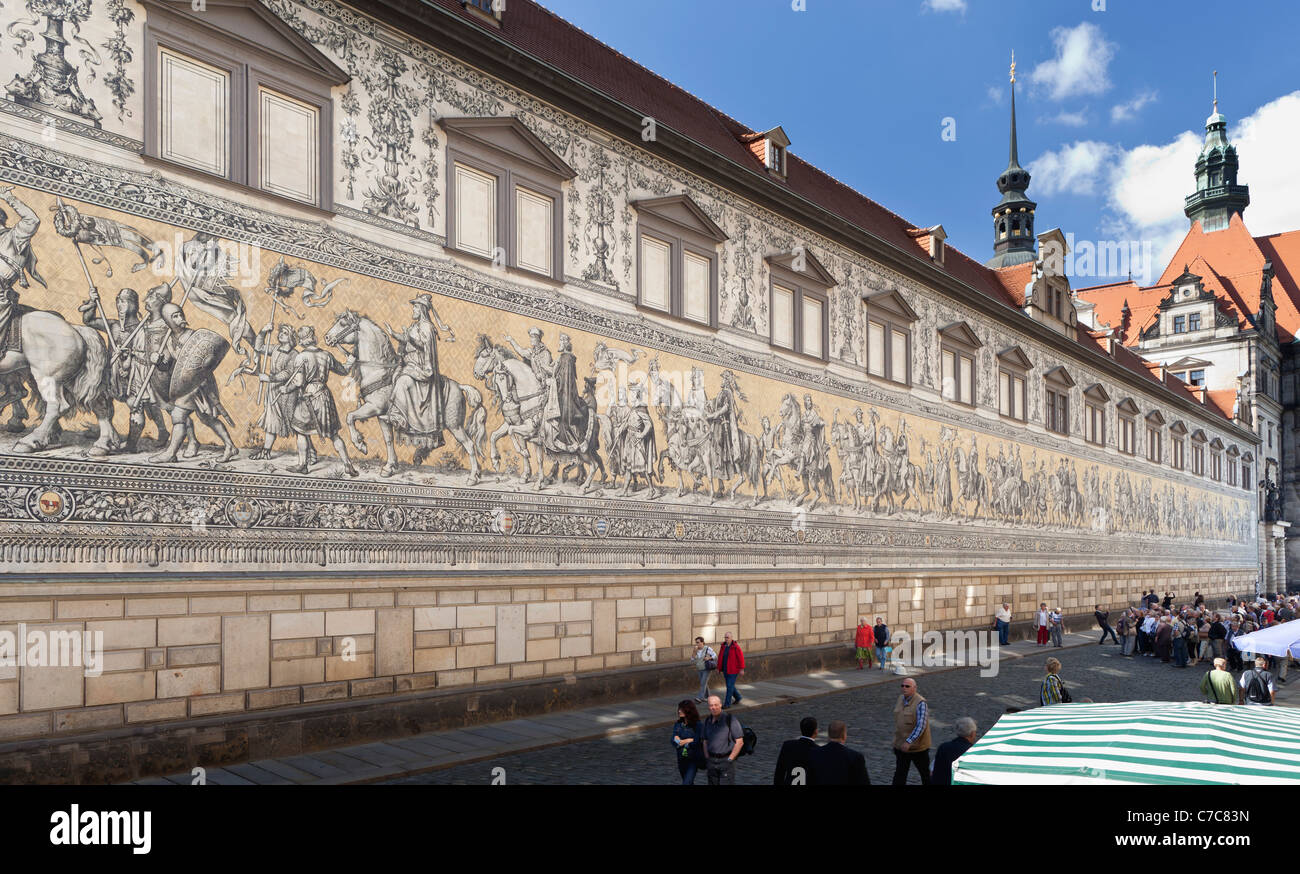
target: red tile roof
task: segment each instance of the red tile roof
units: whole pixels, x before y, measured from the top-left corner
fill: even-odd
[[[1032,273],[1032,263],[994,271],[949,245],[942,266],[928,259],[928,242],[916,233],[927,230],[911,223],[787,150],[786,178],[782,180],[767,173],[760,158],[746,145],[759,133],[608,46],[531,0],[512,0],[499,28],[499,36],[512,46],[688,138],[750,171],[768,183],[788,190],[902,251],[924,260],[995,301],[1018,311],[1024,306],[1024,288]],[[427,0],[486,30],[492,29],[456,0]],[[1081,329],[1075,339],[1085,348],[1098,350],[1097,340]],[[1129,369],[1152,381],[1158,381],[1144,366],[1125,363]],[[1107,355],[1104,339],[1098,351]],[[917,252],[920,241],[927,248]]]
[[[1231,419],[1236,405],[1237,391],[1232,389],[1224,390],[1209,390],[1205,391],[1206,399],[1206,406],[1215,409],[1226,418]]]

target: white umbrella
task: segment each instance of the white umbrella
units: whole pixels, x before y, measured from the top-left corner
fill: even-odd
[[[1293,620],[1288,622],[1280,623],[1243,635],[1233,638],[1232,643],[1234,647],[1244,652],[1284,657],[1289,653],[1300,660],[1300,620]]]

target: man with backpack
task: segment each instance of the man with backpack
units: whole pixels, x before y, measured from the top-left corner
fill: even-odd
[[[735,759],[741,755],[746,740],[745,730],[738,719],[731,714],[723,712],[722,700],[715,695],[708,698],[709,714],[704,721],[705,744],[708,757],[707,770],[708,785],[735,785]]]
[[[1255,659],[1255,668],[1246,670],[1241,676],[1239,682],[1241,702],[1248,705],[1269,706],[1273,704],[1275,693],[1274,676],[1266,670],[1268,660],[1267,656],[1259,655]]]

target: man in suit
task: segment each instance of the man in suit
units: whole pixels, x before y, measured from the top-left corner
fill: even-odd
[[[801,738],[784,742],[779,753],[774,775],[773,784],[778,786],[807,785],[812,783],[811,764],[814,754],[820,748],[816,741],[817,731],[817,720],[809,715],[800,721]],[[796,774],[795,769],[800,769]]]
[[[829,743],[815,750],[812,765],[812,782],[816,785],[870,785],[864,754],[846,746],[847,736],[847,725],[844,721],[836,720],[830,723],[828,730]]]
[[[974,744],[976,737],[976,723],[971,717],[962,717],[955,722],[957,737],[939,746],[937,751],[930,783],[934,785],[951,785],[951,769],[953,762]]]

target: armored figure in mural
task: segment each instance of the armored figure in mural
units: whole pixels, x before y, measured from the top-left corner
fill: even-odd
[[[454,331],[439,318],[429,294],[420,294],[410,302],[412,309],[412,324],[401,332],[389,327],[389,333],[399,344],[398,352],[401,362],[394,384],[391,405],[384,419],[410,442],[418,446],[422,452],[417,451],[417,465],[429,451],[443,446],[444,412],[442,403],[438,355],[438,329],[447,332],[449,342],[455,342]]]
[[[548,385],[553,375],[553,355],[543,341],[543,333],[541,329],[534,326],[528,330],[530,345],[528,349],[522,349],[511,336],[507,335],[505,339],[515,352],[530,368],[538,382],[544,386]]]
[[[0,189],[0,199],[9,205],[18,216],[18,222],[9,227],[7,211],[0,207],[0,350],[21,349],[21,337],[18,331],[19,314],[32,308],[19,305],[17,287],[30,288],[29,276],[44,287],[45,283],[36,268],[36,256],[29,245],[40,225],[40,219],[31,208],[12,194],[12,185]]]
[[[155,426],[160,442],[165,445],[170,439],[167,420],[157,395],[149,386],[150,354],[160,348],[160,344],[150,348],[146,320],[140,317],[139,296],[133,288],[122,288],[116,298],[117,319],[105,320],[101,314],[101,305],[93,298],[83,302],[78,308],[87,327],[105,330],[112,338],[116,353],[112,359],[110,373],[110,391],[113,398],[127,405],[129,410],[128,434],[123,448],[128,452],[135,451],[145,423],[146,413]]]
[[[294,355],[285,388],[293,403],[289,416],[289,424],[297,437],[298,465],[288,469],[297,473],[307,473],[309,468],[308,453],[311,435],[319,435],[331,441],[348,475],[354,477],[359,474],[349,459],[345,444],[339,435],[340,423],[334,400],[328,386],[329,374],[348,375],[348,370],[329,353],[317,346],[314,328],[305,325],[298,328],[297,337],[301,350]]]
[[[172,427],[169,444],[163,452],[151,457],[152,462],[174,463],[182,441],[188,436],[197,443],[191,419],[192,413],[220,438],[225,447],[219,461],[227,462],[239,454],[225,423],[233,427],[234,423],[222,404],[213,373],[229,349],[229,343],[210,330],[190,328],[181,307],[169,303],[162,306],[161,315],[171,332],[162,349],[154,355],[154,363],[159,371],[169,374],[166,401],[170,406]]]
[[[295,402],[294,390],[286,386],[297,349],[293,328],[288,324],[280,324],[277,330],[272,323],[268,323],[258,335],[254,350],[261,356],[266,356],[265,368],[258,378],[265,385],[265,404],[256,425],[264,432],[263,446],[252,454],[253,459],[269,459],[276,438],[293,436],[294,432],[289,420]],[[308,437],[308,465],[314,463],[314,448]],[[276,342],[272,345],[270,338],[272,330],[276,330]]]
[[[650,402],[661,419],[666,419],[671,410],[679,409],[682,405],[682,398],[677,386],[671,381],[662,376],[657,355],[649,361],[647,368],[651,395]]]
[[[743,401],[747,400],[737,385],[734,373],[728,370],[722,373],[722,388],[711,402],[706,402],[704,417],[711,427],[711,446],[714,456],[713,475],[716,479],[728,481],[740,472],[739,455],[740,434],[738,425],[739,415],[737,400]]]

